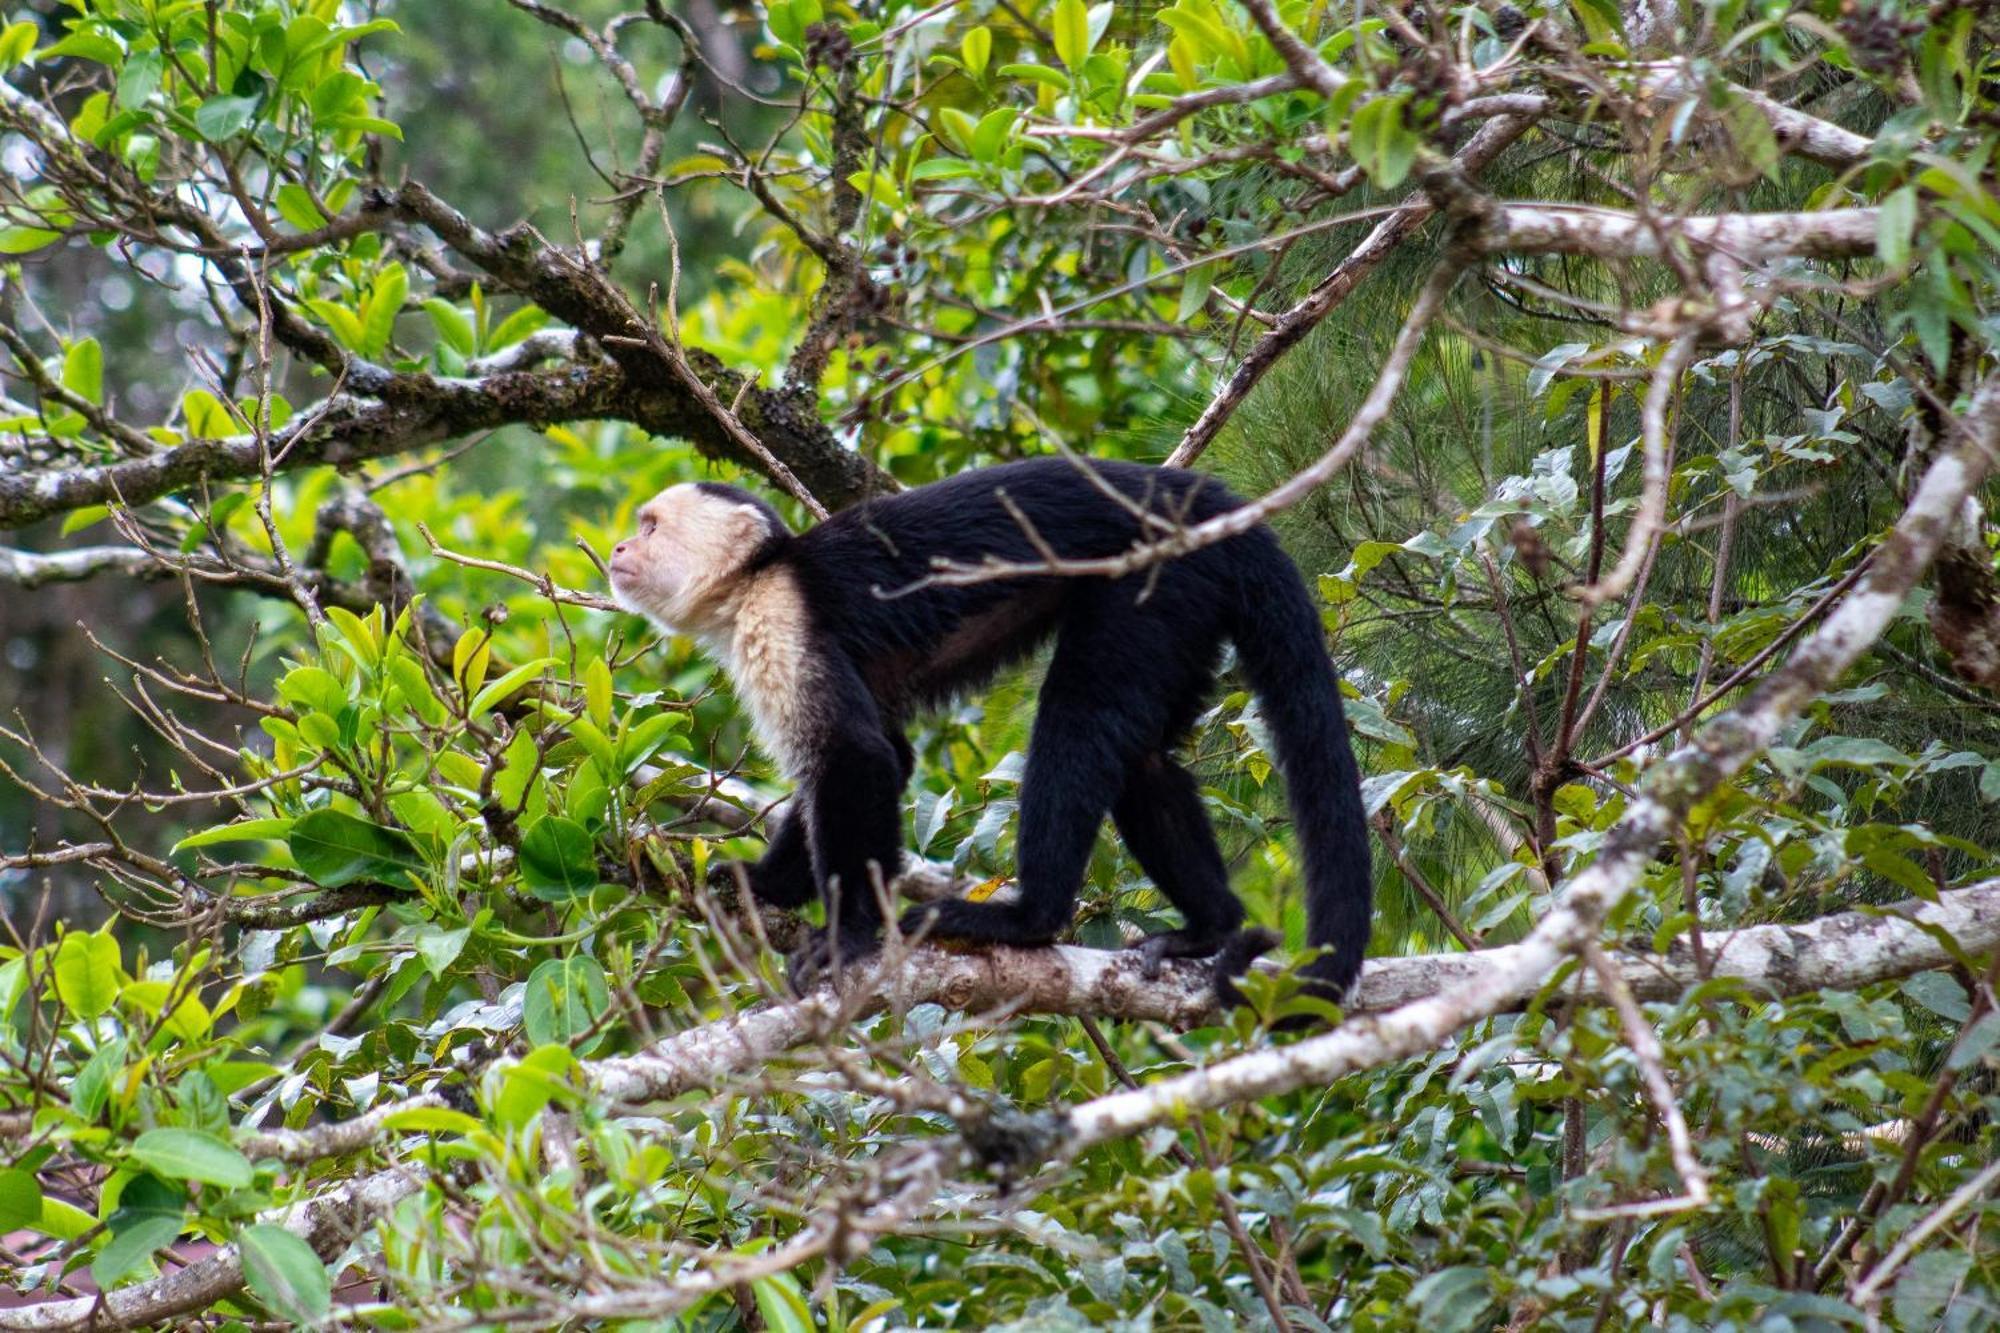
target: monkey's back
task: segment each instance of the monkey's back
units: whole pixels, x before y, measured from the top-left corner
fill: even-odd
[[[1217,479],[1196,472],[1115,461],[1050,457],[977,469],[845,510],[792,540],[784,558],[794,568],[817,632],[865,669],[877,699],[895,710],[931,704],[1029,655],[1083,598],[1102,591],[1109,579],[1069,574],[1025,574],[953,584],[928,581],[940,560],[964,569],[992,559],[1010,565],[1043,565],[1050,551],[1065,561],[1112,557],[1159,533],[1131,505],[1174,522],[1195,523],[1241,505]],[[1245,540],[1236,537],[1123,579],[1155,615],[1209,619],[1228,595],[1226,547]],[[1261,529],[1250,540],[1271,540]]]

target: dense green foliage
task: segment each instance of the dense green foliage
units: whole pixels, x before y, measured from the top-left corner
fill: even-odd
[[[1521,937],[1709,702],[1730,703],[1857,578],[1993,358],[2000,257],[1995,36],[1979,5],[1716,0],[1677,12],[1685,83],[1638,96],[1662,39],[1609,3],[1278,7],[1340,86],[1302,87],[1252,11],[1225,0],[771,4],[721,16],[708,4],[82,0],[36,7],[0,32],[8,86],[0,522],[37,553],[110,542],[152,553],[82,589],[0,585],[1,699],[0,882],[13,942],[0,950],[0,1269],[30,1302],[150,1282],[208,1241],[238,1243],[248,1284],[205,1299],[217,1320],[416,1326],[1223,1328],[1992,1327],[2000,1263],[1983,1245],[2000,1024],[1989,962],[1803,995],[1717,977],[1647,1009],[1714,1199],[1701,1208],[1621,1211],[1684,1185],[1618,1012],[1566,1001],[1567,968],[1526,1011],[1481,1021],[1435,1052],[1006,1172],[967,1171],[860,1243],[783,1248],[879,1201],[908,1152],[990,1116],[1071,1104],[1272,1043],[1286,983],[1252,979],[1253,1007],[1179,1037],[1154,1024],[894,1007],[668,1100],[615,1106],[592,1092],[595,1063],[783,997],[782,962],[707,875],[760,843],[716,814],[755,814],[784,791],[707,658],[604,606],[598,560],[661,485],[718,476],[809,512],[661,367],[682,355],[781,463],[857,454],[903,485],[1049,450],[1163,460],[1246,353],[1463,146],[1485,97],[1534,91],[1550,100],[1476,181],[1482,197],[1683,215],[1872,209],[1871,251],[1755,264],[1745,336],[1688,333],[1741,293],[1683,248],[1661,263],[1549,251],[1474,255],[1416,353],[1391,413],[1335,479],[1274,520],[1322,598],[1380,837],[1377,955],[1439,953]],[[1608,925],[1631,951],[1941,893],[1994,877],[2000,707],[1951,642],[1941,582],[1916,592],[1862,667],[1707,800]],[[1391,250],[1235,407],[1198,464],[1259,495],[1325,452],[1361,406],[1420,288],[1475,221],[1438,215]],[[979,880],[1008,873],[1034,666],[920,730],[908,845]],[[1226,692],[1195,739],[1206,799],[1253,915],[1301,938],[1283,804],[1253,702]],[[1642,408],[1664,358],[1686,342],[1667,406],[1667,519],[1625,594],[1580,612],[1642,510]],[[1107,831],[1073,939],[1111,948],[1173,917]],[[36,480],[237,442],[249,452],[131,492],[37,508]],[[272,1210],[406,1167],[402,1198],[303,1239]],[[1870,136],[1844,167],[1802,151],[1745,88]],[[354,1141],[284,1153],[256,1131],[322,1128],[432,1092]],[[1993,531],[1977,524],[1956,576],[1991,590]],[[29,670],[58,644],[94,685]],[[630,304],[605,319],[582,271]]]

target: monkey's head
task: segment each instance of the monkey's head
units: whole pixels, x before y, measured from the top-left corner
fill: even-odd
[[[790,535],[780,515],[769,504],[735,487],[709,482],[680,484],[662,491],[638,510],[638,532],[615,545],[609,563],[612,589],[620,604],[651,619],[670,631],[697,635],[722,629],[734,613],[733,596],[752,566],[771,544]]]

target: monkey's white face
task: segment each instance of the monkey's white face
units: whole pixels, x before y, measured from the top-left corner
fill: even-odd
[[[764,518],[755,509],[703,491],[692,484],[680,484],[664,490],[638,510],[638,533],[615,546],[609,564],[613,592],[621,605],[646,616],[671,632],[704,635],[722,631],[733,614],[730,593],[735,589],[744,566],[770,532]]]

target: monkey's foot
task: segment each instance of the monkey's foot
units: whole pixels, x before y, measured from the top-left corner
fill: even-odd
[[[1169,959],[1200,959],[1215,957],[1209,971],[1216,990],[1216,1003],[1227,1009],[1235,1009],[1244,1002],[1244,994],[1236,988],[1236,982],[1262,954],[1282,944],[1277,934],[1260,926],[1193,940],[1185,931],[1167,931],[1161,935],[1149,935],[1137,944],[1145,954],[1142,970],[1150,980],[1160,975],[1160,964]],[[1172,953],[1173,948],[1197,944],[1201,948],[1188,947],[1187,953]],[[1160,950],[1149,949],[1158,942]]]
[[[1159,932],[1146,936],[1131,947],[1141,955],[1142,974],[1149,980],[1157,980],[1167,959],[1205,958],[1217,955],[1238,939],[1242,933],[1234,929],[1220,932],[1199,932],[1180,930]]]
[[[840,970],[869,959],[879,952],[880,942],[873,934],[819,928],[811,931],[804,943],[790,954],[787,961],[787,980],[793,991],[801,997],[823,981],[836,980]]]

